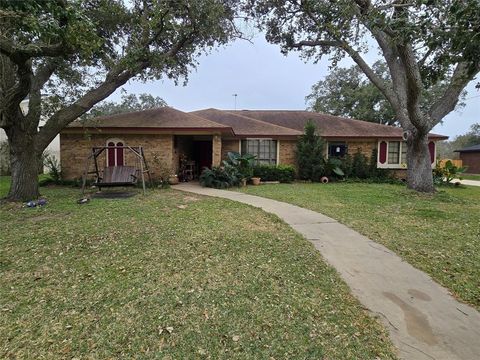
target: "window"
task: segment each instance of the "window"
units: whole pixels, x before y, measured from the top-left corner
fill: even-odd
[[[406,142],[402,142],[401,145],[401,156],[400,163],[402,164],[406,164],[407,162],[407,146]]]
[[[380,141],[378,147],[379,154],[378,157],[378,166],[385,168],[405,168],[407,160],[407,147],[406,142],[396,141]]]
[[[256,156],[256,162],[259,164],[264,164],[275,165],[277,162],[277,141],[269,139],[247,139],[241,141],[241,154],[250,154]]]
[[[400,142],[396,141],[392,141],[388,143],[388,164],[399,164],[400,160]]]
[[[348,148],[346,144],[344,143],[329,143],[328,146],[328,156],[331,157],[336,157],[343,158],[347,153]]]
[[[107,166],[124,166],[124,148],[125,144],[123,140],[117,139],[111,139],[107,140]]]

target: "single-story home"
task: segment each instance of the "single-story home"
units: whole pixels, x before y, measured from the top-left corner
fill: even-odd
[[[459,153],[459,156],[462,161],[462,166],[467,166],[466,172],[473,174],[480,174],[480,144],[475,145],[458,150],[454,151]]]
[[[77,120],[61,131],[60,138],[61,166],[63,175],[66,179],[80,178],[84,171],[86,158],[92,153],[92,147],[108,146],[117,148],[108,149],[98,160],[100,165],[105,167],[125,165],[131,160],[120,146],[142,146],[153,178],[158,177],[163,168],[171,169],[172,174],[178,172],[181,158],[196,164],[197,174],[203,167],[218,166],[229,151],[234,151],[256,155],[258,163],[267,164],[288,164],[295,165],[295,148],[298,137],[302,135],[305,124],[310,120],[316,124],[319,133],[326,141],[326,151],[329,156],[342,156],[347,153],[353,154],[359,151],[370,157],[373,149],[378,149],[377,167],[401,171],[405,169],[406,146],[402,139],[403,132],[401,128],[306,111],[256,110],[240,110],[236,111],[212,109],[213,108],[187,113],[167,107],[106,116],[84,121]],[[429,142],[432,164],[435,164],[436,156],[435,142],[448,137],[430,133]]]

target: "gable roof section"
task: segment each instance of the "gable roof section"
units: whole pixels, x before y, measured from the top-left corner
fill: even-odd
[[[459,150],[455,150],[455,152],[480,152],[480,144],[478,144],[476,145],[470,146]]]
[[[184,129],[207,130],[220,130],[231,131],[230,127],[209,120],[196,115],[177,110],[170,107],[163,107],[159,108],[145,110],[99,117],[86,121],[77,120],[68,126],[68,128],[82,128],[86,127],[101,128],[141,128],[164,129],[169,130],[176,129],[180,130]]]
[[[401,138],[403,133],[402,129],[397,127],[379,124],[336,116],[308,111],[284,110],[236,110],[228,112],[245,116],[273,124],[303,132],[306,123],[310,120],[314,122],[321,135],[325,137],[334,138]],[[429,134],[429,138],[434,139],[447,139],[447,136],[433,134]]]
[[[297,130],[262,121],[236,113],[210,108],[191,112],[191,113],[218,123],[231,127],[237,136],[251,136],[249,137],[258,136],[289,136],[296,137],[302,134],[302,132]]]

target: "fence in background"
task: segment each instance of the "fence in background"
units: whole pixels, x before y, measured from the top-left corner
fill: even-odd
[[[454,165],[458,167],[462,167],[462,160],[456,159],[458,160],[448,159],[443,159],[438,162],[441,164],[439,165],[443,167],[444,166],[446,162],[450,160],[453,164]]]

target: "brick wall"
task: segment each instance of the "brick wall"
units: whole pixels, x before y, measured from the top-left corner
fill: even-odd
[[[220,136],[218,135],[213,135],[212,140],[212,165],[215,166],[219,166],[221,162],[222,156],[222,140]]]
[[[153,179],[158,178],[163,168],[172,171],[173,163],[173,139],[172,135],[151,134],[130,134],[118,135],[92,134],[88,136],[81,134],[60,134],[60,141],[61,163],[62,174],[65,179],[72,179],[79,178],[83,175],[86,158],[91,152],[91,148],[95,146],[105,146],[108,139],[113,138],[123,140],[125,145],[130,146],[143,146],[146,159]],[[125,164],[135,166],[135,156],[129,151],[125,149]],[[98,157],[98,165],[101,171],[106,165],[106,150],[102,155]],[[90,172],[94,170],[93,161],[89,163]]]
[[[281,164],[291,165],[295,166],[296,164],[295,153],[297,140],[279,140],[279,156],[278,163]]]
[[[235,139],[222,139],[222,147],[221,151],[222,155],[222,159],[226,159],[228,151],[229,152],[239,152],[239,141],[241,140]]]
[[[377,145],[377,141],[375,140],[364,140],[358,141],[352,140],[348,140],[346,143],[348,147],[348,153],[352,156],[359,151],[369,159],[371,158],[373,148],[374,149],[376,149]]]

